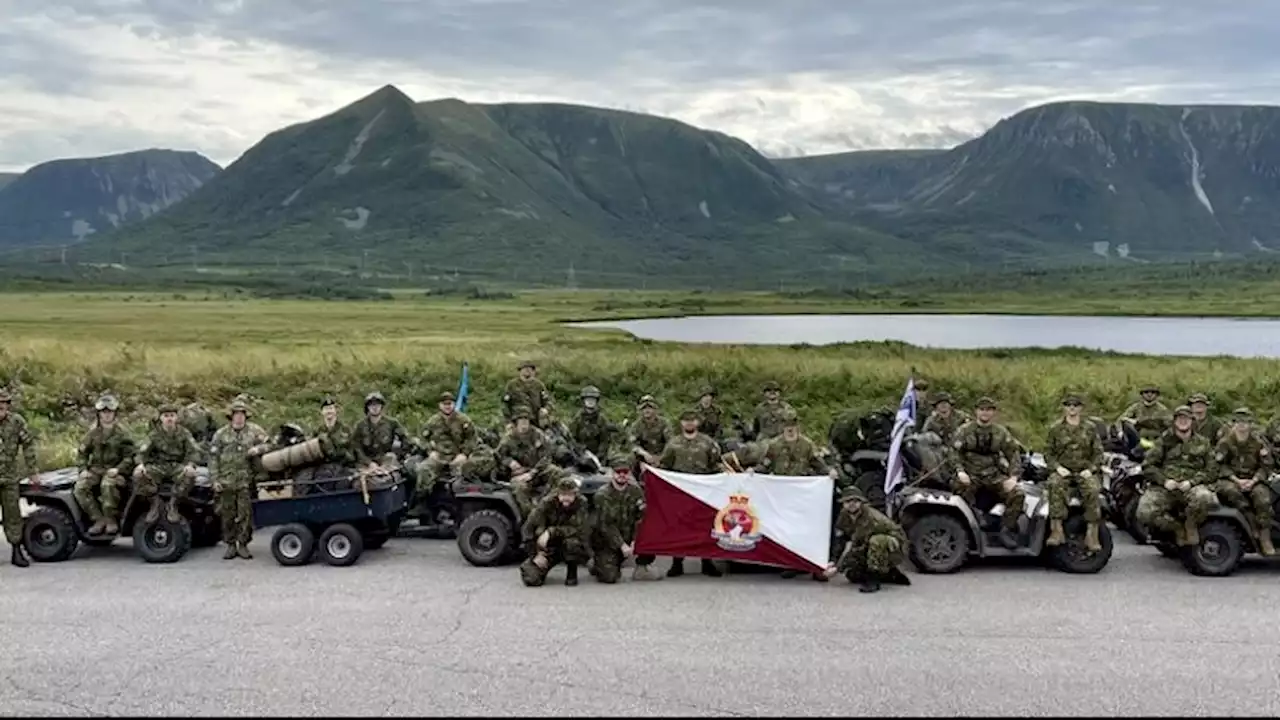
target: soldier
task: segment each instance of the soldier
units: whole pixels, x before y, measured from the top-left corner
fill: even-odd
[[[1219,478],[1214,489],[1223,503],[1253,516],[1256,538],[1263,556],[1271,556],[1275,554],[1271,531],[1273,517],[1272,496],[1268,483],[1270,475],[1275,465],[1274,458],[1266,440],[1254,429],[1252,413],[1246,408],[1239,408],[1233,412],[1231,428],[1216,445],[1215,456]]]
[[[551,461],[552,446],[542,431],[532,425],[532,412],[526,407],[516,407],[512,413],[513,429],[503,437],[495,453],[500,464],[509,471],[513,495],[523,514],[527,515],[532,511],[536,499],[544,488],[552,487],[561,474]]]
[[[907,539],[901,527],[869,504],[865,495],[857,487],[849,487],[840,494],[841,510],[835,522],[836,540],[843,540],[844,552],[840,554],[837,562],[828,566],[825,576],[830,577],[838,572],[844,574],[850,583],[861,583],[860,592],[867,593],[879,591],[883,582],[910,586],[910,579],[897,567],[905,558]]]
[[[975,420],[962,426],[956,433],[952,445],[958,470],[953,491],[961,495],[971,506],[975,504],[978,491],[985,490],[994,494],[1005,505],[999,542],[1008,549],[1017,549],[1017,521],[1023,510],[1025,496],[1018,484],[1017,474],[1020,467],[1019,446],[1007,427],[993,422],[997,405],[990,397],[982,397],[976,405]]]
[[[588,385],[581,389],[580,396],[582,406],[570,422],[569,431],[569,440],[584,452],[591,452],[601,463],[607,463],[617,430],[616,426],[605,417],[600,407],[601,394],[598,388]]]
[[[517,407],[525,407],[531,414],[531,424],[540,429],[548,428],[552,406],[552,398],[544,383],[536,377],[537,370],[534,362],[527,360],[521,363],[518,369],[518,376],[507,383],[502,400],[504,417],[509,424],[514,422],[514,412]]]
[[[950,447],[954,438],[955,432],[964,424],[970,420],[967,414],[954,409],[952,396],[945,392],[941,392],[932,397],[933,411],[923,423],[917,422],[921,433],[934,432],[943,442],[946,447]]]
[[[193,387],[184,383],[180,390],[180,396],[182,400],[187,401],[179,413],[179,424],[189,431],[202,449],[206,448],[217,428],[216,421],[213,414],[195,398],[196,393]]]
[[[230,423],[215,432],[211,442],[209,472],[212,480],[220,519],[222,540],[227,548],[222,559],[232,559],[238,556],[244,559],[253,559],[248,547],[252,537],[252,502],[256,476],[259,471],[251,461],[269,449],[270,437],[262,427],[249,421],[252,412],[246,402],[234,401],[229,407],[226,414]]]
[[[521,579],[526,586],[535,587],[543,584],[551,568],[563,561],[566,565],[566,586],[576,586],[578,566],[589,561],[589,546],[591,527],[587,500],[580,495],[577,482],[571,477],[561,477],[553,487],[554,491],[541,500],[529,515],[521,529],[531,556],[520,568]],[[529,411],[522,411],[512,417],[522,416],[528,421]]]
[[[415,505],[430,496],[446,469],[451,477],[461,472],[469,457],[477,449],[478,436],[474,425],[468,416],[456,410],[456,399],[452,392],[444,391],[438,397],[438,412],[428,419],[421,433],[427,457],[419,466]]]
[[[1211,489],[1216,473],[1213,447],[1208,440],[1193,431],[1193,417],[1189,406],[1180,406],[1173,412],[1173,427],[1162,434],[1145,457],[1144,469],[1150,482],[1142,494],[1137,512],[1139,522],[1150,528],[1173,533],[1178,546],[1199,545],[1198,527],[1204,522],[1216,499]],[[1184,518],[1182,524],[1175,519],[1181,514]]]
[[[35,439],[23,417],[11,411],[12,396],[8,390],[0,389],[0,516],[6,540],[11,546],[11,564],[24,569],[29,566],[23,542],[18,471],[18,453],[21,448],[23,466],[33,484],[38,482],[38,469]]]
[[[927,379],[921,378],[916,378],[913,382],[913,393],[916,405],[916,429],[922,429],[931,415],[931,409],[936,404],[930,401],[930,396],[928,392],[930,385]]]
[[[1192,411],[1193,421],[1193,431],[1206,437],[1212,444],[1216,444],[1225,432],[1225,426],[1219,419],[1208,414],[1210,403],[1206,395],[1202,393],[1195,393],[1188,398],[1188,405]]]
[[[321,413],[322,419],[314,434],[320,440],[325,462],[347,466],[354,464],[355,456],[352,447],[352,432],[340,419],[337,401],[331,397],[326,397],[321,402]]]
[[[621,577],[621,566],[626,559],[634,556],[636,536],[645,506],[644,491],[630,474],[614,474],[611,480],[597,491],[591,502],[594,512],[592,523],[592,554],[594,558],[594,574],[598,581],[609,584],[616,583]],[[661,580],[662,576],[653,572],[652,563],[655,558],[651,555],[637,557],[632,579],[638,581]]]
[[[1141,390],[1140,395],[1141,399],[1128,407],[1122,414],[1118,422],[1129,422],[1134,426],[1143,440],[1153,441],[1169,428],[1171,417],[1167,407],[1159,401],[1160,390],[1156,385],[1146,385]]]
[[[781,399],[781,388],[777,382],[769,381],[763,387],[764,400],[755,407],[752,430],[753,437],[756,441],[773,439],[782,433],[782,419],[787,411],[795,411],[786,401]]]
[[[699,398],[695,409],[698,413],[699,423],[698,427],[700,432],[718,442],[723,441],[723,411],[716,401],[716,391],[712,386],[706,385],[699,390]]]
[[[79,476],[74,487],[74,496],[80,508],[88,515],[92,522],[87,534],[95,537],[103,534],[116,535],[119,531],[116,513],[119,505],[120,488],[134,468],[136,446],[126,429],[117,424],[118,400],[110,394],[104,394],[95,402],[96,423],[82,439],[78,453]]]
[[[652,395],[644,395],[638,403],[639,417],[633,421],[628,429],[628,440],[633,458],[632,474],[640,479],[640,461],[652,466],[658,464],[658,460],[671,437],[669,427],[665,419],[658,414],[658,404]]]
[[[698,431],[699,414],[696,409],[690,409],[683,412],[680,419],[681,434],[668,442],[662,452],[657,464],[661,468],[675,472],[694,474],[714,474],[721,470],[721,455],[718,443]],[[722,574],[710,559],[701,559],[701,574],[719,578]],[[684,574],[684,558],[675,556],[666,577],[678,577]]]
[[[838,479],[838,471],[829,467],[821,455],[817,446],[808,438],[800,434],[797,414],[792,410],[784,415],[782,419],[783,430],[781,435],[767,442],[759,466],[762,471],[777,476],[795,476],[828,475],[834,479]],[[813,573],[812,578],[817,581],[827,581],[827,575],[820,573]],[[783,571],[782,576],[788,579],[799,574],[794,570]]]
[[[730,472],[741,472],[761,466],[768,443],[762,442],[749,442],[740,444],[732,452],[722,454],[722,462],[726,470]]]
[[[1102,444],[1095,425],[1081,417],[1083,402],[1078,395],[1070,394],[1063,399],[1064,417],[1049,428],[1044,455],[1047,465],[1053,472],[1046,484],[1049,502],[1050,535],[1045,544],[1054,548],[1065,542],[1063,523],[1067,517],[1069,489],[1073,485],[1078,487],[1086,523],[1085,546],[1091,552],[1101,551],[1098,535],[1098,524],[1101,518],[1100,497],[1101,485],[1100,478],[1103,455]]]
[[[196,463],[200,460],[201,450],[189,431],[178,424],[178,407],[172,403],[162,403],[159,409],[160,422],[158,427],[152,429],[138,451],[136,468],[133,473],[135,495],[151,502],[144,523],[157,523],[164,504],[158,494],[160,483],[172,482],[172,492],[167,507],[167,520],[171,523],[178,523],[181,519],[177,504],[186,499],[196,474]]]
[[[353,447],[357,464],[371,471],[377,470],[380,463],[390,467],[396,463],[396,448],[407,448],[409,443],[408,437],[401,423],[395,419],[382,415],[387,401],[381,393],[376,391],[368,394],[364,402],[365,418],[356,425],[351,436],[351,443]]]

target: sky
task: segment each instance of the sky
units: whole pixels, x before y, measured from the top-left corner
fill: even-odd
[[[196,150],[225,166],[274,129],[324,115],[389,83],[419,101],[451,96],[474,102],[551,101],[595,105],[658,114],[735,135],[772,157],[878,148],[955,146],[1021,109],[1053,100],[1078,99],[1180,103],[1280,103],[1280,3],[1270,0],[1205,3],[1186,0],[526,0],[0,0],[0,171],[16,171],[55,158],[96,156],[151,147]]]

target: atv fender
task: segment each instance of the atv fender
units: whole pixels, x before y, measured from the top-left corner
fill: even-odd
[[[918,518],[931,513],[948,513],[958,518],[968,529],[971,551],[980,557],[985,556],[985,544],[978,520],[972,509],[962,497],[947,491],[923,488],[904,491],[898,504],[896,513],[898,522],[905,528],[914,523]]]
[[[1254,527],[1249,521],[1246,515],[1240,511],[1230,506],[1219,505],[1209,512],[1205,522],[1215,521],[1224,521],[1235,525],[1241,534],[1243,554],[1247,554],[1260,552],[1254,532]]]

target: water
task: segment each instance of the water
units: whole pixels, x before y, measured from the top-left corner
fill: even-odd
[[[922,347],[953,349],[1076,347],[1133,354],[1280,358],[1280,320],[1218,318],[958,315],[744,315],[662,318],[574,323],[575,327],[620,329],[644,339],[691,343],[777,345],[805,344],[822,345],[867,341],[900,341]]]

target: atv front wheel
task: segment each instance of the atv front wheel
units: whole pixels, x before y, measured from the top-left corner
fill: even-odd
[[[144,561],[148,563],[174,563],[181,559],[190,549],[192,541],[192,532],[190,524],[184,519],[176,523],[169,522],[168,518],[162,517],[154,523],[136,522],[133,531],[133,540],[135,548]]]
[[[25,547],[32,559],[38,562],[62,562],[73,556],[79,544],[79,538],[71,515],[63,509],[51,507],[42,507],[26,518],[22,530]]]
[[[1198,576],[1220,577],[1232,574],[1237,568],[1244,554],[1244,544],[1240,530],[1235,524],[1221,520],[1210,520],[1199,529],[1200,543],[1196,546],[1184,549],[1181,554],[1182,561],[1187,570]]]
[[[912,525],[908,533],[910,560],[921,572],[935,574],[952,573],[959,569],[966,561],[970,548],[969,534],[963,525],[956,519],[947,515],[931,514],[923,517]]]
[[[487,509],[474,512],[464,519],[457,531],[457,540],[461,554],[472,565],[485,567],[499,564],[512,550],[515,543],[513,523],[503,514],[497,510]]]
[[[1052,565],[1063,572],[1075,574],[1093,574],[1101,571],[1109,562],[1113,549],[1113,539],[1109,527],[1104,523],[1098,524],[1098,539],[1102,549],[1091,554],[1084,545],[1084,537],[1087,524],[1083,517],[1077,514],[1068,518],[1064,524],[1065,543],[1050,549],[1049,556]]]

